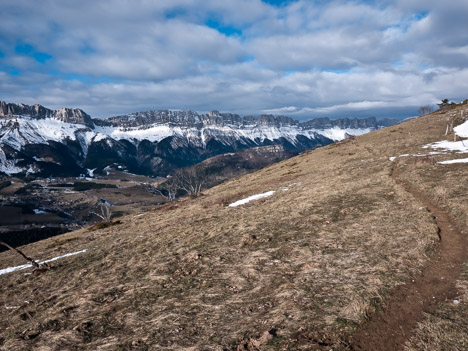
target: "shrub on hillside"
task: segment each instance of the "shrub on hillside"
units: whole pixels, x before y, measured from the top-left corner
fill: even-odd
[[[105,184],[90,182],[75,182],[72,188],[76,191],[84,191],[93,189],[112,188],[117,188],[117,186],[113,184]]]
[[[13,183],[10,181],[2,181],[4,182],[0,182],[0,190],[1,190],[11,185]]]
[[[434,111],[434,107],[431,105],[424,105],[426,106],[421,106],[418,110],[419,115],[421,116],[429,114],[433,112]]]

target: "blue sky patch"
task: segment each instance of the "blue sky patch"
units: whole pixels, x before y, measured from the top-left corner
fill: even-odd
[[[289,4],[290,3],[298,1],[296,0],[262,0],[262,2],[275,6],[284,6]]]
[[[22,43],[22,44],[17,45],[15,48],[15,52],[18,54],[26,55],[28,56],[32,54],[35,51],[33,46],[31,45]]]
[[[52,56],[48,54],[40,52],[37,52],[32,55],[32,56],[36,61],[40,63],[44,63],[52,58]]]
[[[425,18],[429,15],[429,11],[422,11],[424,12],[420,12],[414,15],[414,19],[418,21]]]
[[[34,58],[36,61],[43,64],[44,63],[48,60],[52,58],[52,56],[46,53],[36,51],[33,45],[22,43],[17,45],[16,44],[15,51],[18,54],[23,55]]]
[[[0,64],[0,71],[6,72],[8,74],[12,76],[17,76],[21,75],[21,72],[17,67],[4,65]]]
[[[221,33],[227,36],[237,35],[240,36],[242,35],[242,31],[239,29],[232,26],[230,26],[224,25],[217,21],[213,19],[210,19],[205,22],[205,25],[211,28],[215,29]]]

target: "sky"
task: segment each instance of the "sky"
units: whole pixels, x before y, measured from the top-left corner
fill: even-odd
[[[50,108],[80,107],[95,118],[153,109],[189,109],[201,112],[216,110],[244,115],[265,113],[290,116],[302,120],[318,117],[391,117],[402,118],[416,115],[419,106],[435,104],[445,98],[458,102],[468,98],[468,0],[385,0],[349,1],[299,0],[295,1],[263,0],[2,0],[0,27],[0,99],[8,102],[43,105]]]

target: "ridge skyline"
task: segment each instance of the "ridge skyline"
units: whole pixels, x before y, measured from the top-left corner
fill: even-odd
[[[137,116],[150,113],[162,112],[191,113],[200,116],[218,117],[235,116],[241,119],[259,119],[267,117],[272,117],[276,119],[286,118],[291,120],[295,124],[302,124],[316,120],[327,120],[331,121],[342,120],[351,120],[374,119],[377,121],[401,121],[402,119],[397,117],[393,118],[377,116],[348,116],[344,117],[322,116],[315,116],[300,118],[296,118],[286,114],[281,114],[265,113],[257,114],[251,113],[241,114],[228,111],[221,111],[215,108],[208,111],[202,111],[194,109],[183,109],[173,108],[169,109],[157,108],[152,108],[125,113],[118,113],[101,117],[88,114],[84,108],[80,107],[66,107],[50,108],[40,103],[28,104],[21,102],[9,102],[0,99],[0,117],[4,116],[8,114],[5,110],[9,106],[16,106],[30,109],[34,108],[38,111],[45,109],[49,113],[69,113],[75,111],[80,111],[94,120],[98,120],[105,121],[111,119],[119,118],[127,116]],[[405,119],[416,117],[412,116]],[[20,114],[12,114],[15,115],[22,115]]]

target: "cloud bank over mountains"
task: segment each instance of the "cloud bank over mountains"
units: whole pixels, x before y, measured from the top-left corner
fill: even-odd
[[[0,27],[0,98],[10,102],[39,103],[52,107],[80,107],[96,117],[101,117],[147,109],[192,109],[202,112],[213,109],[244,114],[270,113],[291,115],[297,118],[359,116],[410,116],[416,114],[417,106],[436,103],[442,98],[461,100],[468,96],[468,2],[454,0],[340,1],[180,0],[147,1],[143,0],[71,1],[47,0],[39,2],[24,0],[3,0]]]

